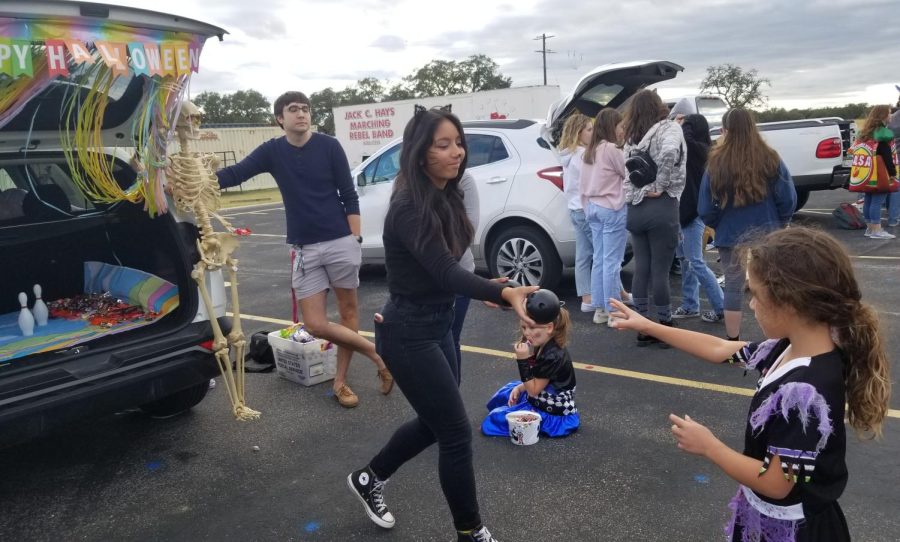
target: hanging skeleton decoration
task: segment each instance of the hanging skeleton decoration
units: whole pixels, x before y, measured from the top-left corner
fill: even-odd
[[[200,111],[192,102],[186,100],[182,105],[176,128],[180,151],[169,155],[171,165],[167,169],[167,181],[171,186],[176,207],[195,216],[200,235],[197,244],[200,255],[199,261],[195,264],[191,275],[197,284],[214,332],[213,350],[230,397],[235,417],[240,420],[258,419],[260,413],[246,406],[244,394],[245,386],[245,355],[247,342],[242,330],[239,306],[237,272],[238,260],[232,256],[239,245],[235,228],[216,212],[219,208],[221,195],[215,171],[218,167],[218,160],[212,155],[191,151],[191,140],[199,139],[199,127]],[[213,305],[206,283],[207,274],[222,269],[226,270],[230,284],[233,324],[232,330],[226,337],[213,314]],[[226,231],[217,233],[211,224],[214,217]],[[235,353],[233,366],[231,353],[232,348]]]

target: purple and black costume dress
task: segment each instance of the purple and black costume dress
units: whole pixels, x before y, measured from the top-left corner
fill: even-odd
[[[846,436],[844,423],[845,405],[844,358],[838,349],[821,355],[786,360],[773,371],[768,371],[783,355],[790,343],[785,339],[749,344],[732,358],[761,373],[751,404],[745,434],[744,455],[763,461],[760,475],[767,470],[773,457],[779,456],[784,476],[796,482],[791,491],[784,499],[770,499],[742,485],[728,506],[734,514],[725,532],[733,542],[812,542],[849,541],[850,537],[846,521],[837,501],[846,486],[848,474],[845,462]]]
[[[578,430],[580,419],[575,402],[575,373],[571,358],[567,350],[551,339],[534,355],[524,360],[517,360],[521,381],[513,381],[501,387],[487,403],[488,415],[482,423],[482,432],[489,436],[509,436],[510,431],[506,416],[509,412],[528,411],[540,413],[541,418],[540,433],[549,437],[564,437]],[[535,378],[549,379],[549,384],[535,397],[531,397],[524,391],[520,394],[518,402],[512,406],[508,405],[511,392],[518,384]]]

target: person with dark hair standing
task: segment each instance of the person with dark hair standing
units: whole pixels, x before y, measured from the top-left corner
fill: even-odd
[[[465,171],[467,150],[461,123],[451,112],[440,109],[418,108],[404,130],[399,172],[392,194],[383,232],[389,299],[375,319],[376,345],[417,416],[399,427],[387,443],[365,466],[347,476],[347,485],[364,506],[367,516],[381,528],[393,528],[395,521],[384,500],[384,483],[405,463],[436,442],[439,448],[439,479],[456,527],[458,542],[491,542],[495,540],[481,521],[477,499],[471,444],[472,430],[459,390],[458,368],[451,331],[455,293],[496,304],[509,304],[525,322],[534,323],[525,310],[526,295],[539,289],[535,286],[513,287],[479,277],[459,266],[459,260],[470,245],[474,232],[466,214],[459,182]]]
[[[332,137],[311,131],[310,101],[302,92],[287,92],[274,101],[275,120],[286,134],[263,143],[237,164],[217,171],[220,188],[236,186],[261,173],[271,173],[281,192],[285,208],[288,242],[291,246],[292,282],[293,294],[297,300],[294,306],[295,322],[298,306],[304,324],[311,334],[338,345],[337,370],[333,385],[334,396],[340,405],[348,408],[357,406],[359,399],[345,382],[353,352],[361,352],[376,365],[381,394],[389,394],[394,381],[372,342],[358,335],[358,305],[357,292],[361,262],[360,216],[358,195],[354,186],[346,156],[337,140]],[[341,320],[340,325],[327,320],[327,295],[330,288],[334,291]]]
[[[703,235],[705,227],[697,212],[697,201],[700,183],[705,170],[711,142],[708,123],[705,117],[699,114],[693,114],[686,116],[678,115],[675,120],[682,125],[687,151],[686,182],[679,203],[679,215],[681,232],[678,252],[682,262],[682,304],[672,312],[672,317],[678,319],[700,316],[704,322],[716,322],[724,320],[723,292],[717,281],[716,276],[708,266],[703,255]],[[702,285],[713,310],[700,312],[699,290]]]
[[[635,270],[632,286],[634,306],[638,313],[646,317],[650,312],[649,286],[652,282],[654,311],[659,322],[664,325],[673,326],[670,303],[669,272],[673,262],[678,239],[678,200],[684,188],[686,168],[684,135],[681,128],[675,121],[667,119],[669,111],[657,94],[649,90],[641,90],[632,97],[624,115],[625,154],[627,158],[642,151],[647,152],[655,163],[657,171],[654,181],[642,186],[635,186],[629,174],[624,183],[627,208],[626,228],[631,233]],[[652,336],[640,332],[637,337],[637,346],[645,346],[656,343],[663,347],[668,346]]]
[[[786,166],[775,150],[768,146],[760,135],[750,111],[742,108],[733,108],[723,116],[722,135],[710,152],[707,171],[702,178],[698,200],[698,212],[705,224],[715,229],[715,241],[725,273],[724,298],[724,309],[726,336],[729,340],[739,340],[744,288],[746,276],[734,251],[741,244],[788,225],[796,206],[796,192],[792,178]]]

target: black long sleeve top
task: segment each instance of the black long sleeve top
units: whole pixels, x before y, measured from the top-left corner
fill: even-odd
[[[423,243],[418,242],[420,234],[419,213],[410,200],[401,195],[393,199],[385,219],[383,239],[389,293],[406,297],[415,303],[426,304],[451,303],[457,293],[475,299],[502,303],[501,292],[504,286],[481,277],[462,268],[449,250],[441,232],[436,232]]]

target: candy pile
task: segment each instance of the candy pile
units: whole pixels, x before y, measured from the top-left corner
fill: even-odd
[[[140,320],[152,320],[159,316],[157,312],[145,311],[140,305],[131,305],[114,297],[108,292],[96,294],[83,294],[53,301],[48,304],[50,317],[71,320],[86,320],[92,325],[110,328],[122,323]]]
[[[281,338],[300,343],[308,343],[318,340],[314,336],[309,333],[302,324],[296,324],[287,328],[280,330],[279,334]]]

